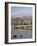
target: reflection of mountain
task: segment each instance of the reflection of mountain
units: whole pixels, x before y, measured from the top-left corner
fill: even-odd
[[[18,25],[19,21],[21,23],[25,22],[26,23],[32,22],[32,16],[24,16],[21,18],[19,17],[15,18],[11,18],[11,24],[13,24],[17,23]]]

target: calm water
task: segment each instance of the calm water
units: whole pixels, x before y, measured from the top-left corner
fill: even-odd
[[[21,30],[16,30],[12,27],[14,26],[11,26],[11,39],[28,39],[32,38],[32,30],[26,30],[26,29],[19,31]]]

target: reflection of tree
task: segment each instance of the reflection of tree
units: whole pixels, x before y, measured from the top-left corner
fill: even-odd
[[[21,28],[20,26],[20,29],[24,29],[23,25]]]

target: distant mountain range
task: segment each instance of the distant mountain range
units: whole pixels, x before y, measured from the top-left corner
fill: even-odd
[[[19,17],[15,18],[11,18],[11,23],[17,23],[27,21],[27,22],[31,21],[32,23],[32,16],[23,16],[22,18]]]
[[[29,15],[20,14],[16,15],[11,15],[11,18],[19,18],[31,16],[33,15]]]

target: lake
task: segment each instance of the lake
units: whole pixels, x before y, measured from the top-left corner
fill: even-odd
[[[22,30],[18,29],[14,29],[13,25],[11,25],[11,39],[31,39],[32,37],[32,30],[28,29],[29,30],[26,29]]]

